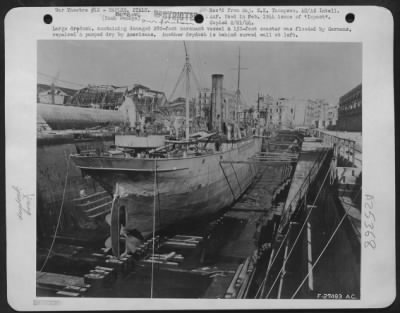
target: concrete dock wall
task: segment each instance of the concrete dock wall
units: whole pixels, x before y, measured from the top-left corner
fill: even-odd
[[[93,220],[89,220],[81,210],[77,208],[72,200],[80,197],[80,191],[84,189],[87,194],[104,190],[99,185],[90,178],[83,177],[80,170],[69,159],[69,155],[77,152],[75,143],[68,143],[66,144],[44,145],[38,146],[37,151],[37,234],[39,240],[53,236],[57,221],[61,205],[68,164],[69,161],[69,170],[64,202],[62,218],[59,231],[61,233],[78,234],[78,232],[84,230],[103,229],[108,230],[108,226],[101,218]],[[88,146],[100,148],[105,144],[112,144],[111,140],[107,142],[95,141],[97,142],[80,143],[81,148]]]
[[[296,299],[322,297],[326,294],[332,294],[336,297],[344,299],[347,297],[360,298],[360,270],[361,248],[359,238],[350,224],[349,216],[345,219],[338,229],[337,227],[346,211],[339,200],[338,188],[336,183],[332,184],[325,178],[330,169],[330,160],[332,156],[332,151],[328,157],[321,167],[314,180],[308,188],[306,202],[304,197],[299,202],[295,213],[290,221],[287,238],[282,249],[280,250],[278,260],[272,269],[266,290],[272,290],[268,298],[277,298],[290,299],[294,294]],[[272,282],[282,268],[285,274],[282,279],[278,279],[274,286]],[[290,255],[285,264],[284,259],[285,253]],[[332,240],[327,244],[333,234]]]

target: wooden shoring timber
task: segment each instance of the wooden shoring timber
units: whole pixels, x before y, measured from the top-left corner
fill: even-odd
[[[272,155],[274,156],[279,155],[277,156],[284,155],[291,155],[296,156],[300,153],[289,152],[283,151],[285,152],[259,152],[255,154],[258,155]]]
[[[251,158],[255,158],[276,159],[298,159],[298,155],[256,155]]]
[[[252,157],[255,158],[260,158],[269,159],[267,158],[272,159],[297,159],[298,157],[299,156],[287,155],[283,155],[285,156],[279,155],[272,156],[264,155],[256,155]]]
[[[255,157],[261,157],[268,158],[266,157],[279,158],[279,157],[286,158],[298,158],[299,154],[255,154]]]
[[[263,161],[282,161],[289,162],[293,161],[293,162],[297,161],[297,159],[287,158],[250,158],[250,160]]]
[[[61,289],[72,286],[81,291],[87,291],[85,290],[91,286],[84,283],[84,279],[81,277],[62,274],[53,273],[45,272],[36,272],[36,281],[37,285],[42,285],[52,287],[56,289]]]
[[[220,161],[220,163],[225,163],[230,164],[228,163],[241,164],[256,164],[261,165],[259,164],[277,163],[292,163],[296,161],[290,160],[279,161],[275,160],[265,160],[263,161]]]
[[[282,142],[269,142],[268,144],[272,145],[281,146],[288,146],[294,144],[291,142],[286,142],[288,143]]]
[[[82,208],[86,208],[92,205],[95,205],[99,203],[102,204],[101,202],[108,202],[112,200],[112,199],[108,194],[107,196],[100,198],[97,199],[90,202],[83,203],[77,204],[75,205],[78,207]]]
[[[91,215],[87,216],[90,218],[96,218],[103,215],[110,213],[111,210],[110,209],[106,209],[106,210],[98,212],[98,213]]]
[[[90,200],[90,199],[98,197],[104,195],[108,195],[107,191],[101,191],[99,192],[85,196],[85,197],[76,198],[71,201],[79,201]]]
[[[295,156],[255,156],[251,158],[266,159],[296,159],[299,157]]]
[[[262,159],[256,158],[252,158],[248,160],[250,161],[254,161],[263,162],[263,161],[268,162],[297,162],[297,159]]]
[[[255,207],[248,208],[239,206],[235,206],[231,208],[230,211],[234,211],[251,212],[268,213],[268,211],[267,209],[257,208],[253,208]]]
[[[111,209],[111,205],[113,201],[109,201],[109,202],[104,203],[95,207],[85,210],[85,213],[91,213],[102,208],[107,207],[105,206],[110,206]]]

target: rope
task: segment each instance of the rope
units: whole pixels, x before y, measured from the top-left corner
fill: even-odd
[[[308,273],[302,281],[296,290],[291,297],[292,300],[297,294],[303,285],[304,283],[308,278],[310,274],[319,261],[322,256],[329,245],[333,239],[337,232],[340,227],[344,221],[348,214],[351,208],[352,207],[349,207],[343,216],[335,229],[324,247],[319,255],[315,261],[313,265]],[[360,191],[361,190],[359,190],[356,196],[357,197]]]
[[[63,191],[61,204],[59,212],[59,214],[56,226],[51,245],[50,246],[49,250],[44,262],[39,271],[39,273],[43,273],[42,272],[45,267],[46,266],[55,243],[56,238],[58,230],[60,225],[63,209],[67,184],[69,173],[70,157],[68,157],[67,164],[66,177],[65,175],[64,187]]]
[[[236,197],[230,183],[229,182],[229,181],[222,166],[221,162],[219,162],[219,164],[220,166],[224,176],[227,182],[231,192],[233,196],[233,199],[236,200]]]
[[[311,215],[312,211],[315,206],[317,200],[329,174],[330,174],[330,168],[328,168],[328,170],[316,196],[310,209],[302,225],[301,229],[300,229],[296,238],[288,254],[288,255],[284,261],[285,262],[289,259],[294,249],[307,222]],[[283,266],[282,266],[266,296],[267,299],[268,297],[275,285],[278,280],[281,273],[283,269]]]
[[[234,168],[233,163],[231,163],[231,166],[234,172],[240,191],[240,194],[242,194],[242,188],[240,183],[236,172]]]
[[[155,244],[155,236],[156,216],[156,201],[157,181],[157,159],[154,159],[154,193],[153,212],[153,225],[152,234],[153,238],[152,243],[152,258],[153,260],[151,270],[151,298],[153,298],[154,282],[154,264]]]
[[[115,206],[115,202],[118,198],[120,196],[116,195],[118,194],[118,182],[117,182],[115,187],[115,191],[114,193],[110,211],[111,213],[110,227],[110,231],[111,245],[113,246],[112,236],[113,234],[112,230],[113,220],[112,222],[113,211],[117,209],[114,206]],[[113,253],[117,255],[119,258],[120,256],[120,233],[119,214],[119,212],[118,213],[118,222],[117,224],[119,229],[118,232],[118,244],[116,248],[117,252],[118,253],[114,253],[115,252],[113,249]],[[118,209],[119,210],[119,207]]]

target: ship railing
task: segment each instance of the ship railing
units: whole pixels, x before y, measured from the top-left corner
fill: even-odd
[[[336,146],[337,151],[339,155],[340,155],[345,159],[351,162],[354,166],[356,162],[359,163],[360,167],[362,166],[362,157],[357,158],[356,154],[362,155],[362,147],[361,143],[349,138],[345,138],[331,134],[326,133],[321,130],[314,129],[312,132],[314,136],[321,138],[323,141],[333,147]]]

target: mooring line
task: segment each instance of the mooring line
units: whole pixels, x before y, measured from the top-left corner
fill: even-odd
[[[51,253],[54,246],[58,231],[60,224],[62,214],[64,205],[66,189],[68,180],[69,173],[70,159],[70,155],[67,160],[67,167],[65,179],[64,183],[64,187],[63,191],[61,204],[59,212],[59,214],[55,230],[50,248],[43,264],[38,273],[42,273],[42,272],[47,264],[48,261]],[[44,275],[43,273],[40,277]]]
[[[232,163],[231,162],[231,166],[233,170],[238,184],[240,191],[241,195],[242,193],[242,188],[240,183],[236,172],[234,168]]]
[[[236,197],[230,183],[229,182],[229,181],[222,166],[221,162],[219,162],[219,164],[223,173],[224,176],[227,182],[231,192],[233,196],[234,202],[236,199]]]

